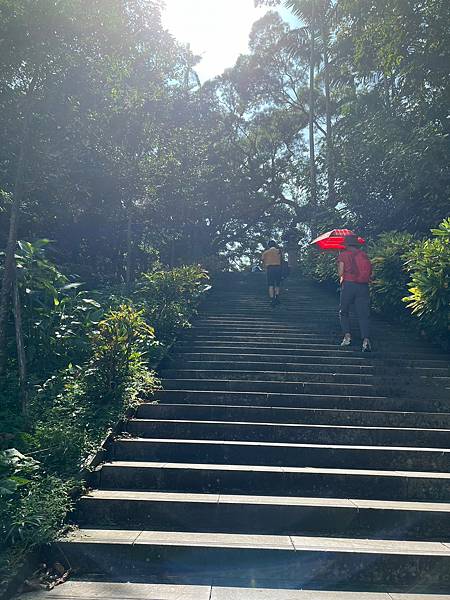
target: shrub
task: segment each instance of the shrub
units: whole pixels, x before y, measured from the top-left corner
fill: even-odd
[[[45,474],[36,460],[22,454],[14,448],[0,452],[0,594],[8,578],[22,561],[26,553],[36,546],[47,543],[55,538],[61,529],[66,515],[71,506],[68,491],[71,484],[56,477]]]
[[[146,352],[154,342],[154,331],[143,319],[142,312],[123,304],[116,310],[111,310],[100,323],[91,336],[92,350],[90,360],[82,366],[69,366],[45,382],[39,389],[39,393],[32,403],[32,413],[35,424],[33,434],[28,437],[28,444],[37,452],[48,451],[43,460],[46,468],[63,477],[72,477],[77,475],[87,455],[95,451],[107,431],[128,408],[138,402],[140,396],[150,393],[157,385],[157,380],[153,372],[146,366]]]
[[[379,312],[385,312],[390,315],[398,315],[406,312],[402,303],[409,278],[405,265],[406,256],[413,242],[413,236],[407,233],[394,231],[380,234],[376,241],[369,246],[368,253],[372,261],[374,269],[373,279],[371,287],[372,302],[373,308]]]
[[[147,321],[152,323],[155,328],[158,339],[165,341],[171,340],[179,329],[189,326],[189,320],[194,313],[200,297],[208,287],[208,275],[202,267],[193,265],[175,268],[168,271],[158,268],[151,272],[144,274],[138,284],[135,296],[138,302],[141,302],[144,307]]]
[[[432,230],[433,237],[420,242],[408,253],[406,265],[411,278],[408,288],[411,294],[402,299],[414,315],[418,317],[426,330],[442,339],[445,343],[449,344],[450,332],[450,218],[443,221],[437,229]]]
[[[143,317],[144,311],[136,309],[128,305],[122,305],[116,310],[111,310],[99,324],[97,329],[92,335],[92,356],[88,370],[90,394],[98,404],[115,403],[118,398],[123,401],[126,397],[128,403],[134,400],[139,390],[135,388],[136,383],[142,380],[142,374],[147,371],[144,361],[146,354],[155,342],[155,329],[147,324]],[[150,386],[155,380],[149,380]]]
[[[88,296],[86,292],[79,289],[82,284],[66,277],[48,257],[49,240],[38,240],[32,243],[27,241],[19,241],[16,258],[18,270],[18,278],[23,317],[25,341],[29,370],[45,375],[64,366],[75,357],[80,362],[87,358],[89,350],[88,332],[99,319],[102,313],[100,304]],[[73,275],[71,279],[77,279]]]

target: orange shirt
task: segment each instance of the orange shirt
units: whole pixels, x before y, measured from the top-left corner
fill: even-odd
[[[281,251],[277,248],[271,247],[262,254],[262,261],[266,269],[269,266],[281,266]]]

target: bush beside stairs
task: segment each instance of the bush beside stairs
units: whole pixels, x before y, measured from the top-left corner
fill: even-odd
[[[219,281],[191,330],[183,334],[162,367],[163,390],[141,407],[109,447],[107,459],[92,475],[92,491],[80,500],[76,514],[77,529],[51,549],[57,558],[77,571],[74,579],[50,592],[28,594],[27,598],[132,598],[136,600],[387,600],[450,599],[450,358],[399,327],[376,320],[373,354],[361,355],[359,343],[348,350],[340,349],[336,299],[309,282],[289,281],[280,307],[269,307],[263,274],[228,274]]]

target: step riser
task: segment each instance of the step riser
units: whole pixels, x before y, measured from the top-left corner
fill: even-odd
[[[323,365],[299,363],[277,362],[273,363],[236,361],[230,362],[220,361],[190,361],[179,360],[177,361],[167,361],[164,366],[169,369],[174,368],[184,370],[224,370],[249,371],[254,372],[278,371],[282,373],[299,371],[303,373],[343,374],[347,376],[352,375],[357,381],[360,375],[373,375],[374,368],[367,365],[341,365],[337,364]]]
[[[224,373],[208,372],[200,372],[162,371],[164,389],[169,390],[185,389],[209,391],[222,391],[253,392],[294,394],[318,394],[354,396],[386,396],[392,398],[406,397],[420,399],[427,396],[434,399],[439,398],[448,402],[448,390],[432,382],[424,381],[419,383],[411,379],[400,379],[381,381],[375,377],[365,376],[360,377],[339,375],[287,374],[279,373],[237,372],[229,371]],[[356,379],[360,379],[360,383],[354,383]]]
[[[411,384],[411,380],[416,385],[426,386],[428,382],[423,382],[423,377],[430,378],[445,378],[448,374],[447,370],[435,368],[407,368],[401,373],[397,367],[362,364],[344,365],[338,359],[333,363],[323,365],[311,363],[282,361],[274,362],[266,362],[258,361],[254,362],[240,361],[208,360],[198,361],[182,360],[177,361],[167,360],[163,366],[169,370],[173,369],[199,371],[223,370],[228,371],[245,371],[255,373],[273,372],[292,373],[296,372],[322,374],[320,379],[326,381],[329,376],[336,377],[343,376],[342,381],[351,381],[350,376],[354,377],[356,381],[367,376],[376,377],[378,382],[389,381],[403,381],[405,385]]]
[[[206,362],[215,361],[241,364],[243,362],[259,362],[271,364],[284,363],[319,365],[330,365],[366,367],[372,367],[383,369],[387,367],[391,369],[408,368],[417,370],[416,374],[433,372],[444,375],[450,371],[444,361],[416,361],[396,359],[389,360],[373,359],[367,355],[358,355],[341,352],[335,357],[313,356],[307,353],[298,353],[279,350],[273,354],[263,351],[258,352],[250,350],[242,352],[242,348],[228,351],[224,349],[211,349],[205,352],[193,353],[189,350],[171,356],[166,360],[175,364],[189,361]]]
[[[250,477],[248,471],[226,471],[210,469],[174,469],[169,467],[152,469],[128,466],[113,466],[105,465],[100,475],[99,484],[103,489],[203,493],[274,495],[333,498],[354,498],[379,500],[450,502],[450,480],[424,477],[412,478],[401,476],[308,473],[252,472]]]
[[[333,585],[333,589],[338,589],[345,580],[345,585],[388,586],[394,587],[428,583],[430,590],[450,584],[450,557],[432,556],[407,556],[401,555],[302,551],[259,549],[184,547],[175,546],[135,544],[131,545],[83,544],[63,543],[59,543],[59,549],[72,565],[81,572],[93,572],[108,575],[109,581],[120,580],[130,581],[149,580],[153,574],[160,581],[187,580],[191,583],[205,583],[206,576],[224,584],[238,581],[245,582],[252,587],[260,585],[267,586],[268,582],[284,582],[296,587],[319,585],[323,588]]]
[[[434,448],[450,448],[450,431],[404,430],[339,428],[300,426],[288,426],[253,424],[224,423],[218,422],[213,423],[159,422],[152,422],[133,420],[127,423],[126,429],[130,434],[138,437],[187,439],[202,440],[223,440],[256,442],[260,441],[286,443],[356,445],[425,447]]]
[[[204,391],[223,391],[277,393],[298,394],[326,394],[346,396],[378,396],[377,390],[374,390],[372,386],[355,384],[351,385],[339,384],[304,382],[290,382],[262,381],[258,380],[254,381],[209,379],[165,379],[162,383],[165,390],[182,390],[186,389]]]
[[[258,504],[220,504],[209,502],[184,502],[133,500],[129,501],[111,499],[99,500],[87,497],[81,500],[75,519],[82,527],[98,528],[102,526],[125,529],[147,529],[159,531],[172,531],[269,535],[320,535],[328,537],[349,537],[402,540],[450,540],[450,514],[445,512],[408,511],[388,509],[378,510],[350,507],[283,506]]]
[[[197,406],[189,404],[183,405],[155,404],[143,404],[138,408],[136,416],[140,419],[166,419],[259,422],[310,424],[347,425],[360,426],[438,428],[450,429],[450,414],[425,414],[421,413],[397,414],[382,412],[332,410],[308,409],[229,407],[231,406]]]
[[[218,391],[206,391],[182,388],[157,392],[150,398],[168,404],[190,403],[199,404],[218,404],[238,406],[259,406],[297,408],[315,408],[341,410],[401,411],[410,412],[421,411],[425,412],[440,411],[445,415],[450,407],[447,400],[428,400],[413,398],[406,398],[400,399],[352,395],[348,396],[303,394],[272,394]]]
[[[359,345],[354,345],[348,349],[339,349],[339,343],[323,347],[312,344],[286,342],[278,338],[276,342],[272,339],[266,342],[258,340],[252,337],[249,341],[231,340],[200,340],[195,337],[192,341],[178,342],[174,348],[179,351],[200,352],[219,352],[224,351],[240,353],[253,351],[271,354],[297,354],[297,353],[310,356],[341,357],[362,357]],[[374,360],[381,361],[387,364],[391,364],[391,359],[395,361],[404,359],[406,352],[392,352],[392,345],[381,353],[375,347],[371,355],[363,358],[369,361]],[[437,362],[442,362],[445,357],[434,353],[422,354],[415,352],[409,352],[407,359],[409,363],[433,364]]]
[[[296,382],[308,382],[328,383],[348,385],[374,385],[374,378],[369,374],[361,373],[348,375],[342,374],[333,374],[329,368],[327,373],[295,372],[276,371],[246,370],[245,368],[242,370],[231,370],[227,371],[217,370],[172,370],[166,369],[161,371],[161,377],[169,379],[204,379],[266,381],[273,382],[287,383]]]
[[[116,440],[109,451],[109,460],[184,463],[258,465],[263,466],[308,467],[347,469],[369,469],[450,472],[450,453],[411,451],[396,451],[367,449],[303,448],[247,446],[224,444],[200,444],[135,441],[129,440]]]

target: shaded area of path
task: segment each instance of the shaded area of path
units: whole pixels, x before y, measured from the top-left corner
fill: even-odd
[[[163,366],[164,391],[156,393],[157,403],[145,403],[109,448],[107,461],[93,474],[93,491],[81,500],[76,517],[79,529],[53,549],[58,558],[78,569],[77,579],[49,593],[51,597],[224,600],[387,600],[450,599],[450,374],[448,357],[400,329],[380,321],[373,355],[361,355],[359,348],[340,350],[336,299],[308,283],[290,282],[281,306],[272,310],[265,299],[262,275],[228,275],[218,285],[192,329],[185,334]]]

